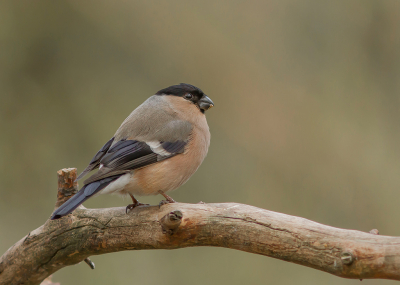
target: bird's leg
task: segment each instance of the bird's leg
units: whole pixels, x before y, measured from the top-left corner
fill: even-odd
[[[126,208],[126,212],[127,214],[129,209],[129,211],[131,210],[138,206],[148,205],[150,204],[144,204],[139,202],[132,194],[128,192],[128,194],[129,194],[131,198],[133,203],[128,205]]]
[[[171,197],[166,194],[161,190],[158,191],[158,192],[165,197],[166,200],[164,200],[160,201],[159,206],[161,206],[165,204],[172,203],[176,203],[176,201]]]

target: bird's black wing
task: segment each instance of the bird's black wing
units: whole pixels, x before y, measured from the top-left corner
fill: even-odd
[[[121,140],[113,145],[103,157],[100,161],[101,167],[99,171],[84,181],[84,184],[88,184],[101,179],[123,174],[152,164],[162,160],[167,159],[183,152],[187,142],[182,141],[170,142],[160,142],[157,144],[161,147],[151,147],[148,143],[135,140]]]

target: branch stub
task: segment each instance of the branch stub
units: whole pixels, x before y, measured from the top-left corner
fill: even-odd
[[[65,168],[58,171],[57,170],[58,180],[58,191],[56,204],[56,208],[57,208],[67,201],[69,199],[78,192],[78,184],[76,180],[77,174],[77,169],[75,168]]]
[[[182,221],[183,215],[182,211],[176,210],[169,213],[162,218],[161,218],[160,222],[162,229],[163,233],[171,235],[175,233],[178,229]]]
[[[379,233],[378,229],[373,229],[369,232],[370,234],[379,235]]]

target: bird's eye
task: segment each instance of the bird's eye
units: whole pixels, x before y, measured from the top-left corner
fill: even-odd
[[[192,99],[193,97],[193,95],[189,93],[187,93],[186,95],[185,93],[185,98],[188,99]]]

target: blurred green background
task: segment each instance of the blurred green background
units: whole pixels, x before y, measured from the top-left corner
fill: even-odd
[[[184,82],[196,85],[212,98],[216,106],[207,113],[212,136],[209,154],[201,167],[188,183],[171,195],[180,202],[239,202],[302,217],[337,227],[368,231],[375,227],[384,235],[400,235],[400,123],[400,1],[396,0],[207,1],[104,1],[8,1],[0,1],[0,254],[30,231],[43,224],[53,211],[57,189],[56,170],[67,167],[77,167],[80,172],[115,131],[130,112],[151,95],[167,86]],[[358,284],[359,280],[346,280],[311,269],[266,257],[221,248],[191,248],[176,250],[134,251],[95,256],[96,270],[92,271],[84,263],[58,271],[52,279],[63,284],[283,284]],[[126,206],[129,201],[111,195],[88,200],[85,207]],[[141,202],[157,204],[162,197],[146,197]],[[361,284],[391,284],[391,281],[365,281]]]

